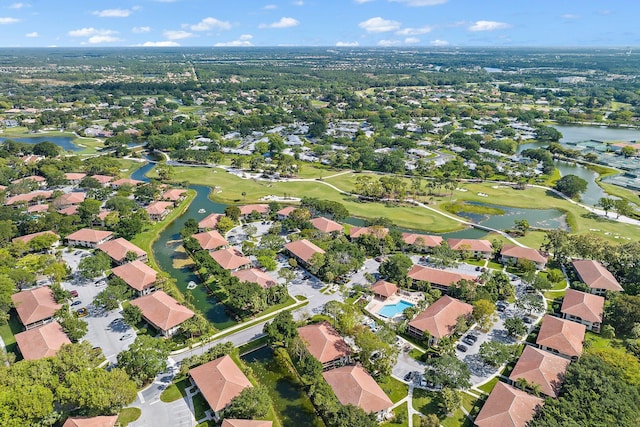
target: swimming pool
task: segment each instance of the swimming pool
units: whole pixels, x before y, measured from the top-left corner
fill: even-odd
[[[383,306],[378,312],[378,315],[388,318],[392,318],[397,315],[402,313],[406,308],[415,306],[412,304],[401,299],[398,303]]]

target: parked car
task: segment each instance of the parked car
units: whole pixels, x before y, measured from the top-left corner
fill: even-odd
[[[468,349],[469,348],[462,344],[458,344],[456,347],[457,350],[461,352],[466,352]]]
[[[120,337],[121,342],[122,341],[126,339],[131,338],[133,335],[129,333],[126,334]]]
[[[467,336],[468,339],[475,343],[477,341],[478,337],[475,332],[470,332]]]
[[[77,290],[74,290],[70,291],[70,293],[73,298],[77,298],[78,296],[78,292]]]
[[[404,376],[404,380],[408,382],[412,380],[413,378],[413,372],[410,372],[408,373]]]
[[[466,344],[471,346],[472,345],[475,343],[475,340],[471,339],[470,336],[466,336],[462,338],[462,341]]]
[[[76,306],[81,304],[81,301],[77,300],[75,301],[70,305],[72,306]]]
[[[497,305],[496,309],[497,309],[498,312],[504,312],[506,310],[506,306],[504,305]]]
[[[533,323],[533,319],[530,317],[527,316],[523,317],[523,322],[526,324],[531,324]]]
[[[89,312],[88,312],[87,308],[81,308],[77,310],[76,313],[78,317],[83,317],[88,316]]]

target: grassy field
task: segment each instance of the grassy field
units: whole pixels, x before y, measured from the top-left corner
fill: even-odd
[[[395,403],[407,396],[408,392],[408,385],[404,384],[390,376],[384,381],[378,383],[380,386],[393,402]]]
[[[486,393],[486,394],[490,394],[493,389],[499,380],[498,377],[496,377],[481,386],[477,387],[480,390]]]
[[[362,203],[355,201],[352,197],[341,194],[330,187],[318,182],[284,182],[274,183],[242,179],[218,169],[206,168],[176,167],[174,178],[177,182],[186,181],[195,184],[216,187],[215,194],[211,195],[215,201],[226,203],[245,203],[258,202],[262,196],[270,195],[300,197],[301,195],[340,202],[348,209],[351,215],[364,218],[371,218],[383,216],[392,219],[397,226],[433,232],[444,232],[457,230],[462,228],[457,222],[428,211],[410,206],[390,206],[380,203]]]
[[[395,416],[392,420],[385,422],[379,425],[386,427],[396,427],[394,426],[403,427],[408,427],[408,406],[406,402],[393,409],[393,412]]]
[[[18,319],[16,314],[14,310],[7,324],[0,326],[0,335],[5,345],[6,351],[18,355],[16,342],[15,338],[15,334],[19,333],[23,331],[22,325]]]
[[[128,408],[123,408],[118,417],[117,421],[121,427],[126,427],[130,423],[135,421],[139,418],[141,414],[141,409],[134,407]]]
[[[146,162],[140,162],[130,159],[118,158],[117,160],[120,165],[119,176],[123,178],[128,178],[133,172],[146,164]]]

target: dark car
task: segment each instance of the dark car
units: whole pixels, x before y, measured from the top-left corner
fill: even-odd
[[[462,341],[466,344],[471,346],[472,345],[475,343],[475,340],[472,339],[468,336],[466,336],[462,338]]]
[[[531,324],[533,323],[533,319],[530,317],[526,316],[523,318],[523,322],[526,324]]]
[[[77,300],[75,301],[70,305],[72,306],[76,306],[81,304],[81,301]]]
[[[412,380],[413,376],[413,372],[411,372],[407,373],[404,377],[404,381],[407,381],[408,382]]]
[[[465,352],[469,349],[464,345],[462,344],[458,344],[456,347],[457,350],[461,352]]]
[[[504,305],[497,305],[497,308],[496,308],[498,312],[504,312],[506,310],[506,306]]]

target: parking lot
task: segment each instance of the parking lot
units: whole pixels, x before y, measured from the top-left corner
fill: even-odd
[[[88,323],[88,331],[83,340],[90,342],[95,347],[100,347],[110,363],[115,363],[118,353],[128,348],[131,343],[135,340],[136,334],[134,330],[120,321],[114,322],[122,317],[119,309],[108,312],[94,307],[92,303],[97,294],[105,288],[107,282],[103,279],[89,280],[81,278],[78,274],[74,274],[72,279],[62,282],[62,286],[69,291],[75,291],[79,294],[72,303],[72,307],[75,312],[84,307],[88,314],[81,318]],[[79,262],[85,254],[90,254],[85,250],[76,250],[71,252],[64,251],[62,256],[75,272]]]

